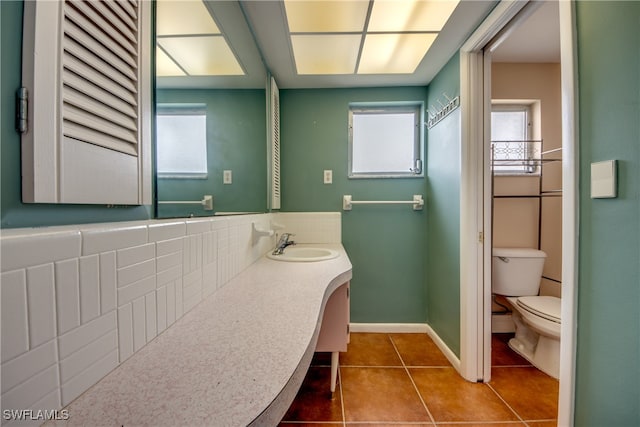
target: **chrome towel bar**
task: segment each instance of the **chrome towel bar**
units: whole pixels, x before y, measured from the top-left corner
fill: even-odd
[[[202,200],[198,201],[158,201],[157,204],[199,204],[203,206],[204,210],[213,210],[213,195],[204,195]]]
[[[422,210],[424,205],[424,200],[422,195],[413,195],[413,199],[409,201],[381,201],[353,201],[351,195],[343,195],[343,210],[352,210],[352,205],[357,204],[413,204],[413,210]]]

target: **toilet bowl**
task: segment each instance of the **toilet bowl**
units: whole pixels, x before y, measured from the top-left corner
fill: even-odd
[[[515,337],[509,341],[509,346],[540,370],[555,378],[559,378],[560,333],[561,325],[561,298],[550,296],[538,296],[539,287],[546,254],[542,251],[536,249],[522,248],[493,248],[493,256],[492,289],[494,294],[503,295],[512,307],[512,319],[515,325]]]
[[[553,296],[525,296],[521,297],[506,297],[513,308],[513,314],[512,318],[515,324],[515,337],[509,341],[509,346],[515,351],[543,372],[555,378],[559,378],[560,333],[561,327],[560,317],[561,305],[561,299]]]

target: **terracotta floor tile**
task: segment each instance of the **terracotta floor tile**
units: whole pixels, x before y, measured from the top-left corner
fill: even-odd
[[[557,427],[557,420],[547,420],[543,421],[527,421],[528,426],[531,427]]]
[[[451,366],[448,360],[429,336],[425,333],[405,333],[401,334],[390,334],[391,339],[395,345],[405,365],[410,366]]]
[[[342,415],[341,396],[339,387],[336,387],[335,397],[332,400],[330,396],[330,368],[326,367],[315,367],[311,366],[297,395],[284,417],[282,421],[343,421]]]
[[[388,422],[430,422],[430,418],[421,401],[406,371],[401,368],[370,368],[340,367],[344,403],[345,417],[346,422],[361,421]]]
[[[492,336],[492,366],[531,366],[530,362],[529,362],[514,351],[508,346],[508,342],[515,334],[503,334],[494,333]]]
[[[346,426],[349,427],[434,427],[436,424],[428,423],[412,423],[408,424],[398,423],[392,423],[388,424],[382,423],[348,423],[347,421]],[[458,425],[458,427],[465,427],[467,426],[462,426]]]
[[[411,368],[409,371],[420,393],[436,422],[469,421],[518,421],[517,417],[486,384],[472,383],[465,380],[452,368]]]
[[[388,334],[378,333],[352,333],[347,352],[340,354],[340,366],[403,366],[392,344]]]
[[[526,427],[526,424],[522,422],[483,422],[479,423],[450,423],[452,424],[446,423],[438,423],[437,426],[440,427]]]
[[[492,337],[492,380],[490,384],[476,384],[467,382],[458,375],[432,341],[424,334],[392,334],[352,333],[348,352],[340,354],[342,394],[339,386],[334,400],[329,400],[330,353],[316,353],[301,389],[281,425],[288,427],[337,427],[342,425],[342,398],[348,427],[385,427],[434,426],[404,368],[382,368],[386,366],[402,366],[395,348],[408,366],[434,366],[446,362],[446,366],[409,369],[424,400],[439,426],[458,427],[521,427],[526,424],[519,421],[513,410],[531,427],[551,427],[556,425],[558,382],[535,368],[507,347],[510,334],[497,334]],[[506,401],[513,411],[499,399],[496,392]]]
[[[343,422],[338,423],[316,422],[281,422],[278,427],[343,427]]]
[[[534,367],[493,367],[492,372],[492,379],[489,383],[523,420],[548,420],[557,418],[558,406],[558,393],[559,381],[545,374]]]

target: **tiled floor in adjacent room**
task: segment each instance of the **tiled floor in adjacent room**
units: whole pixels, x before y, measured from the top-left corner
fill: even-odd
[[[461,378],[427,334],[352,333],[348,351],[340,354],[339,382],[333,399],[330,398],[330,354],[316,354],[302,386],[296,398],[283,419],[281,427],[320,426],[328,427],[349,426],[450,426],[549,427],[556,426],[558,389],[558,381],[539,371],[507,347],[508,335],[494,334],[492,345],[492,380],[488,384],[468,382]]]

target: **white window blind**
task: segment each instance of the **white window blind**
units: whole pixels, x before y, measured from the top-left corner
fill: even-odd
[[[150,104],[149,51],[150,46],[149,5],[143,1],[77,1],[52,2],[40,1],[25,2],[23,81],[30,98],[29,131],[23,135],[23,169],[28,175],[23,180],[23,202],[111,204],[151,204]],[[46,152],[48,159],[41,156]]]

